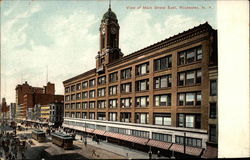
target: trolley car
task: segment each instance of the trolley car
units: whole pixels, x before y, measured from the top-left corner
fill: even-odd
[[[45,136],[45,132],[44,132],[40,130],[35,129],[35,130],[32,131],[32,138],[38,141],[39,143],[44,142],[45,142],[46,138]]]
[[[65,149],[69,149],[73,148],[73,140],[72,136],[61,133],[57,133],[59,132],[55,133],[51,133],[52,139],[52,143],[57,145]]]

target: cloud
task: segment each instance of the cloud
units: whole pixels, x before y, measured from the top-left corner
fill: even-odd
[[[120,36],[121,40],[121,44],[120,44],[122,51],[126,54],[128,54],[148,46],[165,39],[169,37],[194,27],[205,22],[201,22],[191,17],[190,17],[183,15],[177,14],[179,15],[163,16],[162,17],[162,22],[158,22],[154,23],[153,18],[149,12],[146,12],[142,10],[136,10],[138,11],[133,11],[129,13],[127,17],[123,20],[121,22]]]

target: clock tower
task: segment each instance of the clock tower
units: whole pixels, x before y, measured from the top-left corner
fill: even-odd
[[[100,32],[100,49],[97,56],[96,57],[96,65],[97,71],[98,73],[102,73],[105,72],[105,65],[113,62],[119,59],[123,56],[120,49],[119,48],[119,29],[120,29],[116,15],[111,9],[111,7],[109,7],[108,11],[103,15],[100,26],[99,30]]]

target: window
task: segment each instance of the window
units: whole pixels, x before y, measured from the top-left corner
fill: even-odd
[[[106,120],[106,113],[104,112],[98,112],[97,115],[97,119],[100,120]]]
[[[81,118],[81,113],[80,112],[76,112],[76,118]]]
[[[180,65],[192,63],[196,61],[198,61],[202,59],[202,48],[201,46],[197,46],[199,47],[192,48],[178,53],[178,65]]]
[[[65,104],[65,109],[70,109],[70,105],[69,104]]]
[[[76,95],[74,94],[72,95],[71,96],[71,100],[76,100]]]
[[[106,96],[105,95],[105,88],[100,88],[102,89],[98,89],[98,97]]]
[[[115,112],[109,112],[109,121],[116,121],[117,119],[117,113]]]
[[[82,105],[82,109],[87,109],[87,102],[83,102]]]
[[[171,94],[166,94],[168,95],[158,95],[154,96],[154,100],[155,106],[171,106]]]
[[[89,119],[95,119],[95,113],[94,112],[90,112],[89,115]]]
[[[144,124],[148,124],[149,122],[149,114],[147,113],[135,113],[136,121],[136,123]]]
[[[76,96],[76,100],[82,99],[81,98],[81,93],[77,93]]]
[[[76,109],[80,110],[81,108],[81,103],[76,103]]]
[[[126,79],[131,78],[131,72],[132,68],[128,68],[121,71],[121,79]]]
[[[149,90],[149,80],[147,79],[144,80],[136,81],[136,91],[144,91]]]
[[[96,129],[106,131],[106,126],[100,125],[96,125]],[[103,117],[103,112],[102,114],[102,112],[100,113],[102,116],[100,117]],[[105,112],[104,114],[105,115]],[[104,120],[105,120],[105,119],[104,118]],[[104,117],[105,117],[105,116],[104,116]]]
[[[76,109],[76,107],[75,103],[71,103],[71,109]]]
[[[197,147],[202,147],[202,140],[197,138],[185,137],[185,144],[186,146]],[[184,145],[184,136],[175,136],[175,143],[179,144]]]
[[[149,69],[148,66],[149,68],[149,63],[147,62],[148,63],[141,64],[136,66],[136,75],[143,75],[149,73]]]
[[[112,99],[110,100],[109,101],[109,108],[117,108],[117,99]]]
[[[87,99],[88,97],[88,92],[82,92],[82,99]]]
[[[128,93],[132,91],[132,83],[124,83],[126,84],[121,84],[121,93]]]
[[[209,125],[210,130],[209,131],[209,141],[214,142],[216,142],[217,138],[216,137],[216,125]]]
[[[148,138],[149,138],[149,132],[148,131],[144,131],[132,130],[132,135],[137,137]]]
[[[171,114],[166,114],[154,113],[154,121],[155,123],[153,124],[160,125],[166,125],[171,126]]]
[[[172,56],[168,56],[158,59],[157,58],[154,62],[154,70],[157,71],[158,71],[170,68],[172,67]]]
[[[87,112],[82,112],[82,117],[83,119],[87,119]]]
[[[71,88],[71,92],[74,92],[75,90],[75,85],[72,85]]]
[[[121,108],[127,108],[131,107],[132,103],[132,99],[130,98],[121,98]]]
[[[75,118],[75,112],[71,112],[71,118]]]
[[[65,101],[67,101],[65,102],[70,101],[70,96],[68,94],[66,97],[65,95]]]
[[[88,87],[88,82],[86,81],[82,83],[82,88],[84,89]]]
[[[213,96],[217,96],[217,81],[215,80],[211,80],[210,83],[210,95]]]
[[[97,101],[97,107],[100,108],[105,108],[106,107],[105,100],[101,100],[103,101]]]
[[[101,76],[103,77],[99,77],[98,80],[98,85],[101,85],[106,83],[106,76]]]
[[[65,93],[69,93],[70,92],[70,88],[68,87],[65,88]]]
[[[80,83],[76,85],[76,89],[77,91],[81,89],[81,84]]]
[[[94,98],[95,96],[95,90],[91,90],[90,92],[89,90],[89,98]]]
[[[199,129],[201,126],[201,116],[198,114],[178,114],[178,127],[196,128]]]
[[[216,109],[217,111],[216,103],[210,103],[210,118],[216,118],[217,116],[217,112]]]
[[[154,78],[155,86],[154,84],[155,88],[155,89],[164,88],[171,87],[171,75],[163,75],[165,76],[156,77]]]
[[[165,134],[157,133],[152,132],[152,139],[160,141],[169,142],[171,143],[172,141],[172,135]]]
[[[89,87],[91,87],[95,86],[95,79],[93,79],[89,81]]]
[[[131,113],[121,113],[120,118],[121,116],[121,122],[131,122]]]
[[[201,92],[189,92],[185,93],[178,93],[178,105],[181,106],[199,106],[201,105],[202,97]]]
[[[109,81],[110,83],[115,82],[118,80],[118,73],[116,71],[115,73],[111,73],[109,76]]]
[[[91,109],[95,108],[95,102],[89,102],[89,108]]]
[[[117,93],[117,86],[113,86],[109,87],[109,95],[116,95]]]
[[[178,73],[178,85],[181,86],[189,85],[200,84],[201,82],[201,69],[197,69],[197,70],[186,71],[184,72]]]
[[[136,102],[135,106],[138,107],[147,107],[149,104],[149,97],[148,96],[144,96],[142,97],[136,97]]]

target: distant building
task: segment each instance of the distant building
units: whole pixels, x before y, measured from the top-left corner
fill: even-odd
[[[55,126],[57,127],[62,125],[63,120],[64,108],[64,103],[60,102],[56,102],[58,103],[54,103],[50,104],[50,123]]]
[[[21,85],[17,85],[16,90],[16,100],[17,108],[16,106],[17,114],[17,119],[23,119],[21,120],[33,118],[32,117],[32,113],[30,113],[34,110],[29,108],[34,108],[34,105],[39,104],[43,105],[47,105],[54,102],[59,102],[63,101],[64,98],[63,95],[55,95],[55,85],[49,82],[48,81],[47,85],[42,88],[43,87],[33,87],[28,84],[27,81],[25,83]]]
[[[16,103],[11,103],[10,106],[9,112],[10,116],[9,114],[10,120],[13,120],[11,121],[15,120],[16,112]]]

